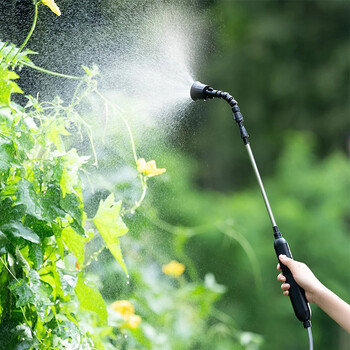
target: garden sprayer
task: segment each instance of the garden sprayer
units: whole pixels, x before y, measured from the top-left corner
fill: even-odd
[[[292,255],[288,244],[285,238],[282,237],[277,225],[267,196],[249,142],[249,136],[243,124],[244,120],[239,108],[236,100],[229,93],[214,89],[208,85],[203,84],[197,81],[192,84],[190,91],[190,95],[193,100],[205,100],[213,98],[220,98],[225,100],[231,107],[233,114],[233,119],[239,126],[241,137],[245,145],[262,194],[269,217],[271,221],[275,240],[274,241],[274,247],[278,258],[281,253],[292,259]],[[310,318],[311,318],[311,310],[308,302],[305,296],[305,291],[296,283],[291,272],[288,267],[280,263],[281,268],[283,273],[286,278],[286,282],[290,284],[289,295],[296,317],[301,321],[308,332],[309,340],[309,346],[310,350],[313,350],[313,343]]]

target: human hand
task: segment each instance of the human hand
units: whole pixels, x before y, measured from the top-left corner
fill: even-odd
[[[305,295],[307,299],[310,303],[315,303],[315,298],[317,295],[324,287],[322,284],[315,276],[306,264],[291,259],[284,255],[279,255],[280,262],[289,268],[297,284],[305,290]],[[286,283],[286,278],[282,272],[277,276],[278,281],[283,282],[281,286],[284,295],[289,296],[289,291],[290,285]],[[276,269],[281,270],[280,264],[278,264]]]

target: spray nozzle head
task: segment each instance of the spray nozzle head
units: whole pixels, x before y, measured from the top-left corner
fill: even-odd
[[[193,83],[190,90],[190,95],[193,101],[194,100],[212,98],[212,97],[206,92],[214,90],[208,85],[206,85],[198,81],[197,81]]]
[[[226,92],[224,92],[220,90],[214,90],[213,88],[198,81],[197,81],[192,84],[190,91],[190,95],[192,99],[193,100],[197,100],[201,99],[203,100],[215,98],[219,98],[225,100],[231,107],[234,113],[234,114],[239,112],[239,109],[237,105],[237,101],[235,100],[233,96]],[[241,120],[242,117],[237,117],[238,119],[236,120]]]

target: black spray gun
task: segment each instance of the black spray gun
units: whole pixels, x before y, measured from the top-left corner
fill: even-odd
[[[250,145],[248,138],[250,138],[243,124],[244,120],[239,108],[236,100],[229,93],[218,90],[215,90],[208,85],[203,84],[197,81],[192,84],[190,91],[190,95],[193,100],[217,98],[224,99],[231,107],[233,114],[233,119],[239,126],[241,137],[245,145],[262,194],[269,217],[271,221],[275,239],[274,242],[274,246],[277,256],[283,254],[292,259],[292,255],[288,243],[282,236],[278,228],[265,191]],[[305,296],[305,292],[295,281],[291,272],[288,267],[280,263],[283,274],[286,278],[286,282],[290,284],[289,295],[296,317],[303,323],[304,327],[308,330],[310,349],[311,350],[313,349],[313,343],[311,329],[311,324],[310,320],[311,316],[311,310]]]

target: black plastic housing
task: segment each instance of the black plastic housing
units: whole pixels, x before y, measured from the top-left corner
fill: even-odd
[[[311,310],[308,302],[305,295],[305,291],[298,285],[294,279],[292,274],[288,267],[284,265],[280,262],[280,264],[283,274],[286,278],[286,282],[290,285],[289,294],[292,305],[296,316],[300,321],[304,323],[310,320],[311,316]],[[283,237],[275,238],[274,247],[278,258],[282,253],[293,260],[293,258],[287,242]]]

